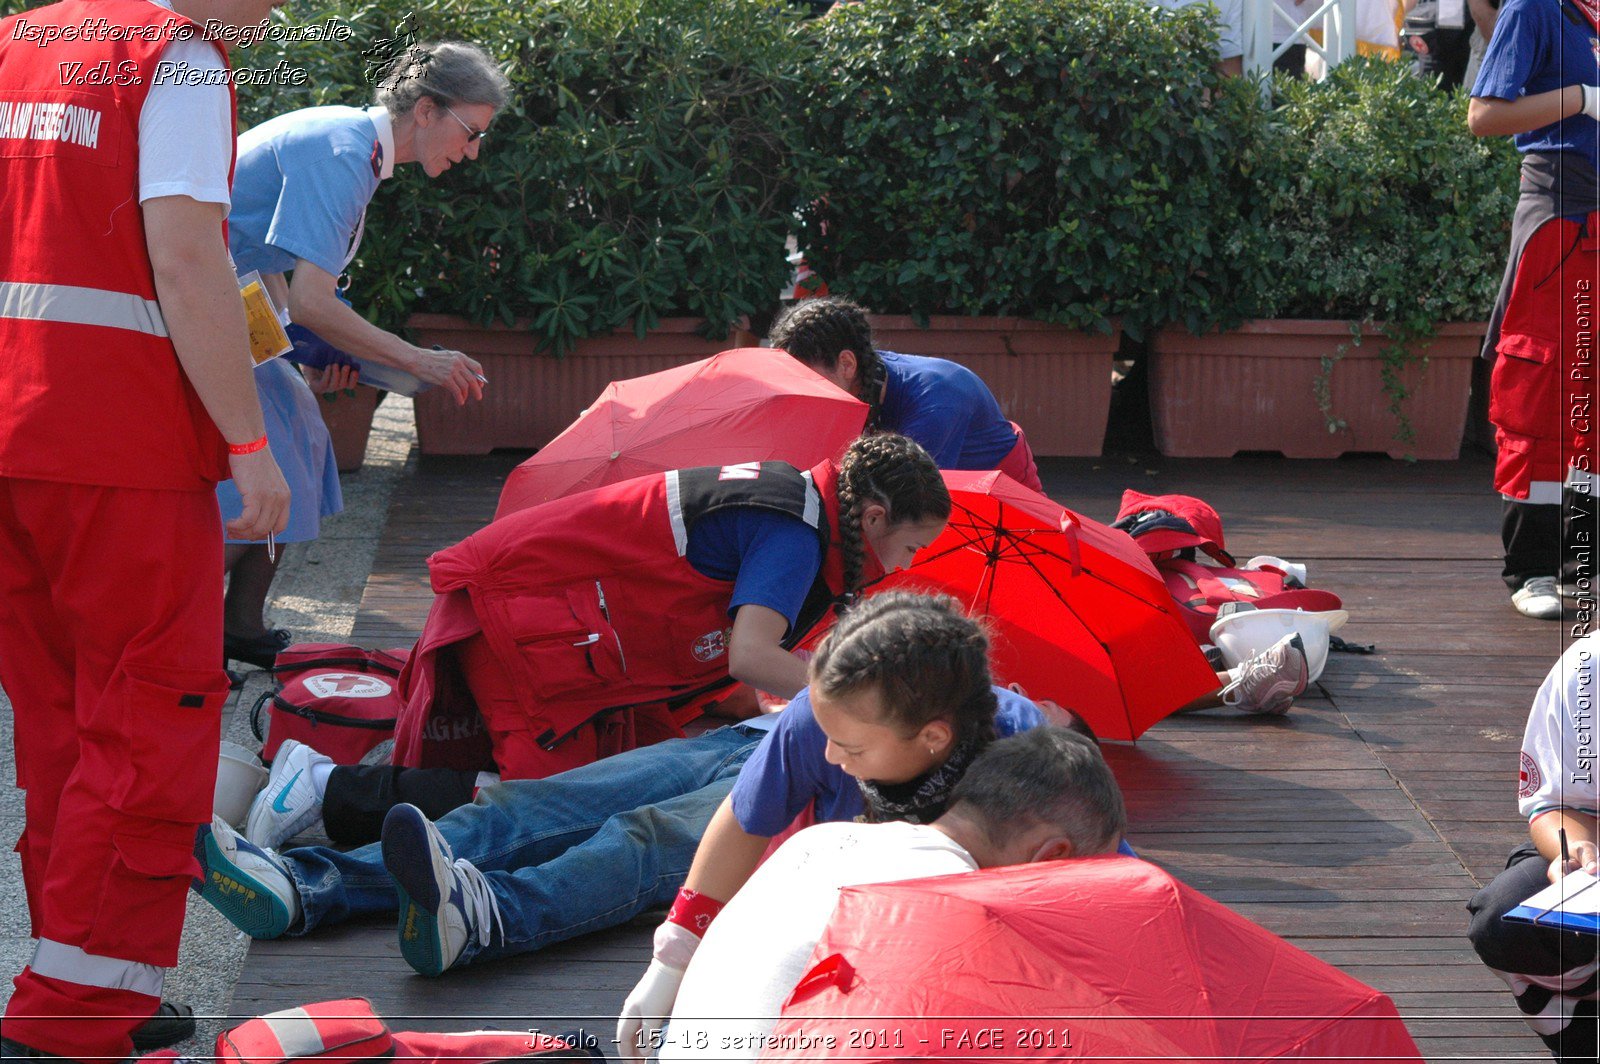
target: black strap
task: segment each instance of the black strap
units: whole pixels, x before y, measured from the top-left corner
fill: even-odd
[[[261,712],[263,708],[273,697],[276,693],[276,688],[269,688],[260,695],[250,710],[249,719],[251,730],[257,742],[265,742],[265,730],[261,722]]]

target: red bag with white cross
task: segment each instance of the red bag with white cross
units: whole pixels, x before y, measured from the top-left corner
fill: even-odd
[[[355,765],[378,744],[392,737],[403,700],[398,679],[410,652],[407,648],[367,649],[350,644],[307,643],[293,645],[278,654],[273,670],[281,686],[263,695],[251,711],[251,725],[257,739],[264,741],[262,759],[270,762],[285,739],[295,739],[330,757],[337,765]],[[260,716],[270,702],[265,731]]]

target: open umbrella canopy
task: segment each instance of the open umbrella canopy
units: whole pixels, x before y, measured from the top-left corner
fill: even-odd
[[[861,432],[869,407],[790,355],[774,349],[742,348],[645,376],[614,382],[567,429],[514,470],[503,487],[495,517],[614,482],[679,468],[782,459],[804,470],[838,454]]]
[[[1020,684],[1031,697],[1050,699],[1080,715],[1101,738],[1133,739],[1171,712],[1218,687],[1215,674],[1194,641],[1153,564],[1128,535],[1075,513],[998,472],[947,471],[944,475],[952,496],[953,512],[945,532],[916,556],[915,563],[875,584],[873,592],[892,587],[942,591],[959,599],[972,613],[988,616],[993,634],[992,663],[999,681]]]
[[[1356,1062],[1422,1059],[1388,998],[1142,861],[1111,856],[1019,866],[913,881],[846,888],[811,962],[767,1042],[763,1059],[876,1061],[939,1058],[969,1060],[1071,1059],[1124,1061],[1194,1059],[1235,1062],[1307,1059]]]

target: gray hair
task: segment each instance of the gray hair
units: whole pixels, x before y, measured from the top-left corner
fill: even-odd
[[[510,93],[510,82],[492,56],[480,46],[465,41],[443,41],[412,44],[390,64],[379,83],[375,95],[375,103],[384,106],[393,118],[399,118],[411,113],[418,101],[425,96],[445,104],[486,104],[498,111],[507,103]]]
[[[1126,818],[1121,791],[1097,746],[1090,740],[1063,727],[1041,726],[993,742],[978,756],[951,793],[951,807],[973,817],[992,842],[999,844],[1009,835],[1047,824],[1071,841],[1075,857],[1114,852],[1125,830]]]

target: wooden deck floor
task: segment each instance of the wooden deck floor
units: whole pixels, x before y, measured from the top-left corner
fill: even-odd
[[[1525,830],[1514,809],[1517,752],[1530,695],[1563,646],[1560,627],[1514,615],[1498,578],[1498,511],[1486,459],[1408,465],[1374,458],[1322,463],[1251,457],[1218,463],[1120,457],[1044,463],[1050,494],[1091,516],[1110,518],[1123,488],[1198,494],[1217,505],[1239,558],[1265,552],[1309,563],[1313,583],[1340,593],[1353,616],[1345,636],[1380,648],[1374,656],[1334,655],[1317,691],[1283,719],[1251,719],[1218,710],[1163,722],[1136,744],[1110,744],[1107,753],[1129,800],[1132,844],[1187,882],[1392,996],[1429,1060],[1548,1059],[1514,1012],[1504,988],[1476,960],[1464,938],[1466,898],[1493,875]],[[467,1029],[488,1022],[510,1029],[587,1027],[608,1044],[612,1016],[647,959],[652,918],[537,954],[425,981],[398,957],[392,922],[353,925],[301,939],[254,944],[232,1011],[246,1015],[322,998],[359,993],[418,1028]],[[356,639],[373,646],[409,642],[429,605],[424,559],[486,521],[513,455],[485,459],[424,461],[396,498],[357,624]]]

